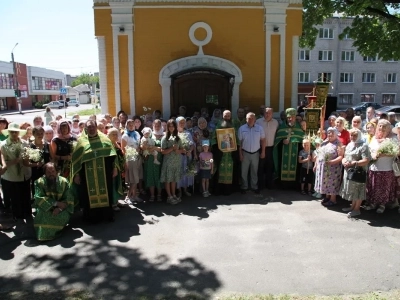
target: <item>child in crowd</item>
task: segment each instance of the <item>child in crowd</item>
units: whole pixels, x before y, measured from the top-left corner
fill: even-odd
[[[200,176],[202,183],[203,197],[208,197],[212,194],[209,193],[209,180],[211,177],[212,172],[213,174],[213,156],[211,152],[209,152],[209,148],[210,144],[209,140],[203,140],[202,143],[202,147],[203,151],[199,154],[200,166]]]
[[[307,183],[307,190],[309,195],[311,196],[312,194],[312,185],[314,181],[313,162],[311,150],[311,144],[309,139],[303,139],[303,149],[299,152],[298,161],[298,162],[302,164],[300,174],[301,188],[301,192],[304,196],[306,193],[304,188]]]
[[[141,139],[141,145],[140,145],[143,150],[143,154],[145,157],[149,155],[151,152],[151,156],[152,154],[154,159],[154,164],[159,165],[160,165],[160,163],[157,158],[158,153],[156,150],[150,151],[147,149],[155,146],[155,141],[151,138],[152,130],[148,127],[144,127],[142,131],[143,136]]]
[[[315,162],[317,158],[319,149],[322,142],[322,139],[320,138],[316,138],[314,142],[315,149],[312,154],[312,161]],[[322,197],[318,192],[315,192],[311,195],[314,197],[318,198],[318,199]],[[314,163],[313,171],[315,174],[316,166]]]

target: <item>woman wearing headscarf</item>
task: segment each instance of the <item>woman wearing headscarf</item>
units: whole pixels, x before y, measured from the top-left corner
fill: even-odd
[[[136,155],[138,156],[132,160],[127,161],[125,168],[125,181],[129,186],[129,190],[125,200],[127,204],[132,204],[132,202],[142,202],[143,200],[137,196],[137,186],[140,180],[144,179],[143,178],[142,160],[140,155]],[[127,156],[127,147],[133,147],[137,152],[139,154],[140,150],[140,135],[135,129],[135,125],[134,120],[128,119],[126,122],[125,132],[122,136],[121,145],[122,150],[125,156]]]
[[[160,181],[161,169],[161,164],[156,164],[154,159],[152,157],[144,160],[144,181],[146,189],[149,189],[150,193],[150,202],[158,201],[158,202],[162,201],[161,194],[161,185]],[[151,134],[151,138],[154,142],[154,146],[142,146],[142,150],[148,150],[150,154],[154,151],[157,151],[157,160],[162,163],[161,146],[161,140],[164,135],[160,120],[156,119],[153,123],[153,129]],[[155,195],[155,190],[157,190],[157,198]]]
[[[326,195],[322,202],[324,206],[328,207],[336,205],[336,195],[338,195],[340,190],[341,172],[342,150],[342,145],[338,138],[338,133],[337,129],[333,127],[329,127],[327,130],[327,137],[325,141],[323,141],[318,151],[318,155],[316,159],[316,170],[315,191],[322,195],[322,193]]]
[[[177,187],[182,190],[180,194],[181,195],[183,194],[187,196],[191,196],[191,193],[187,190],[189,186],[194,186],[194,175],[187,172],[190,165],[193,159],[197,160],[197,155],[195,151],[195,145],[192,137],[189,131],[185,130],[186,121],[184,117],[181,116],[176,119],[178,133],[184,152],[181,156],[182,177],[178,183]],[[192,157],[193,151],[194,155]]]
[[[71,130],[69,122],[64,119],[58,120],[57,129],[57,135],[52,140],[50,146],[50,156],[56,167],[56,168],[60,175],[68,179],[69,177],[71,166],[71,155],[73,151],[73,144],[77,139],[71,134]]]
[[[348,179],[348,168],[363,167],[366,172],[369,161],[369,152],[368,145],[363,142],[361,130],[355,128],[349,129],[351,142],[346,146],[344,156],[342,160],[342,164],[344,168],[344,175],[341,188],[341,197],[346,200],[351,201],[351,206],[341,209],[345,212],[348,212],[348,217],[351,218],[360,215],[360,208],[362,201],[366,199],[366,183],[361,183],[349,180]]]
[[[366,125],[366,129],[365,140],[368,145],[369,145],[372,140],[373,137],[375,136],[376,124],[372,122],[368,122]]]
[[[196,127],[194,127],[193,132],[193,139],[196,145],[196,151],[198,155],[202,150],[202,141],[210,139],[210,131],[207,125],[208,125],[206,120],[203,116],[198,119],[198,123]]]
[[[221,109],[214,109],[211,119],[208,125],[211,129],[213,131],[215,130],[217,125],[222,119],[222,113]]]
[[[382,154],[384,142],[389,141],[388,135],[389,135],[392,126],[388,120],[380,119],[378,123],[375,135],[369,146],[372,161],[369,167],[368,173],[367,192],[367,200],[369,204],[365,209],[368,210],[372,210],[377,208],[377,213],[384,213],[386,204],[395,200],[395,192],[396,182],[393,170],[393,162],[395,157],[394,155]]]

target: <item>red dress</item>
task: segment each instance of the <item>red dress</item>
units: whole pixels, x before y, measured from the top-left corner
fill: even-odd
[[[338,138],[342,144],[343,146],[347,146],[347,145],[350,141],[350,135],[349,131],[348,131],[345,129],[343,129],[341,133],[340,131],[338,134]]]

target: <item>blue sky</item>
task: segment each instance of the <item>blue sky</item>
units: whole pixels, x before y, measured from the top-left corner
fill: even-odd
[[[94,35],[93,0],[0,0],[0,61],[11,61],[11,52],[15,44],[19,44],[14,50],[15,61],[25,63],[30,66],[44,67],[49,69],[62,71],[66,74],[78,75],[84,72],[98,72],[98,62],[97,41]]]

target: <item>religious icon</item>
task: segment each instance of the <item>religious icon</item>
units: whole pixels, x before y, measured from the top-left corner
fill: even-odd
[[[216,132],[217,139],[218,143],[218,147],[220,151],[225,152],[229,152],[236,151],[237,149],[236,139],[235,132],[234,128],[229,128],[225,129],[217,129]]]

